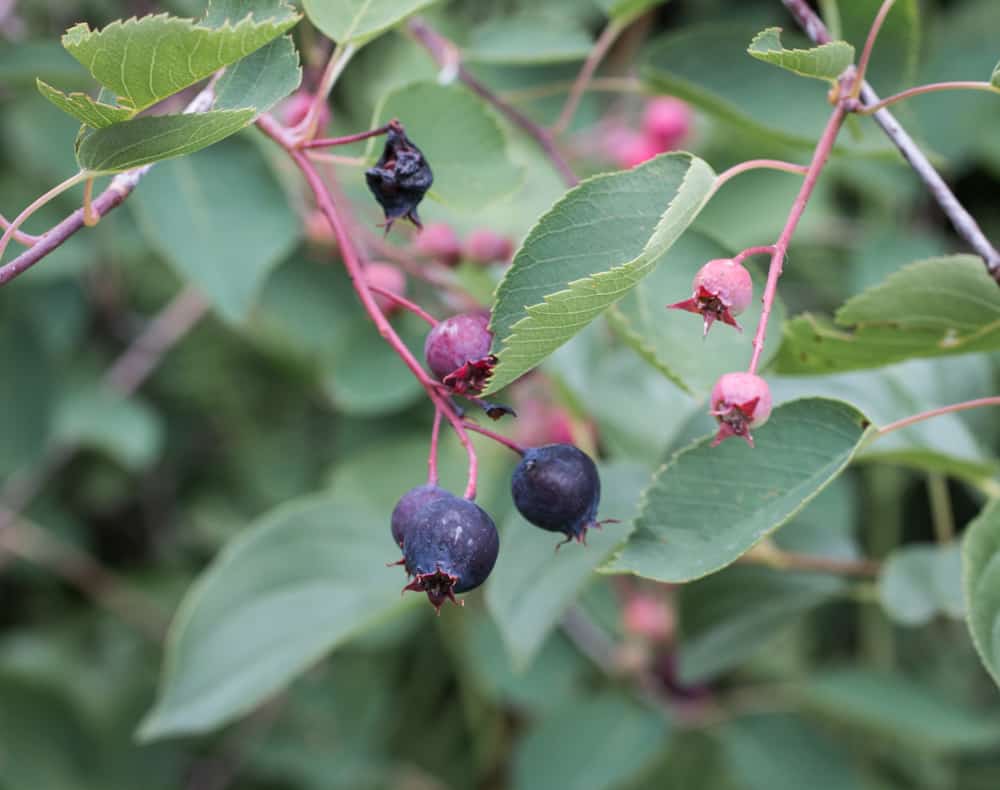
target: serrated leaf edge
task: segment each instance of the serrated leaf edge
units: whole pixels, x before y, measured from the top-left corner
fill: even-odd
[[[780,35],[783,29],[779,27],[768,27],[755,35],[747,49],[748,54],[758,60],[780,67],[804,77],[835,83],[839,74],[828,75],[811,72],[791,64],[786,61],[807,58],[822,58],[828,55],[835,62],[839,52],[849,52],[846,62],[837,72],[841,72],[854,61],[854,46],[845,41],[834,41],[807,49],[788,49],[781,44]],[[762,42],[766,38],[770,41],[772,37],[775,46],[762,47]]]

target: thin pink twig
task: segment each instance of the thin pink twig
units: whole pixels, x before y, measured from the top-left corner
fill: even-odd
[[[857,71],[857,78],[851,94],[856,97],[859,93],[863,84],[873,48],[878,35],[889,12],[894,4],[895,0],[884,0],[877,13],[870,28],[863,50],[858,62]]]
[[[972,409],[984,406],[1000,406],[1000,396],[991,396],[953,404],[919,413],[888,424],[878,429],[878,435],[881,436],[922,421],[945,414]]]
[[[808,166],[788,162],[780,160],[764,159],[747,160],[730,168],[717,175],[712,187],[713,193],[735,176],[748,171],[759,169],[769,169],[801,175],[806,175],[808,171]]]
[[[315,139],[302,142],[298,147],[306,149],[334,147],[360,141],[385,134],[389,131],[391,124],[387,124],[377,128],[356,134],[333,138],[327,138]]]
[[[746,248],[732,258],[734,262],[739,264],[743,262],[746,258],[757,255],[772,254],[774,253],[774,245],[765,245]]]
[[[424,310],[418,305],[402,296],[380,286],[374,285],[369,283],[368,288],[374,293],[389,299],[404,309],[416,315],[433,327],[438,324],[438,320]]]
[[[558,118],[551,128],[551,133],[555,135],[562,134],[572,121],[581,100],[596,70],[611,47],[626,27],[621,24],[612,20],[604,29],[592,47],[573,84]]]
[[[1000,89],[987,82],[973,81],[952,81],[948,82],[932,83],[910,88],[881,100],[875,104],[863,106],[857,110],[858,114],[871,115],[886,107],[911,97],[939,91],[958,90],[976,90],[1000,93]]]
[[[438,468],[438,450],[440,429],[442,420],[442,412],[440,408],[435,407],[435,414],[432,427],[430,446],[428,460],[428,484],[437,486],[439,481]]]
[[[525,455],[525,448],[514,441],[500,434],[488,429],[482,427],[475,423],[465,419],[464,424],[466,428],[492,439],[521,456]]]
[[[40,240],[41,236],[37,236],[18,230],[12,235],[12,240],[26,247],[31,247]],[[0,230],[6,231],[10,227],[11,223],[0,213]]]

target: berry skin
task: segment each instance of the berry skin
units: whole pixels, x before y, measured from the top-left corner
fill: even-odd
[[[627,136],[623,136],[614,154],[614,158],[619,167],[623,169],[631,169],[645,162],[663,152],[662,147],[654,140],[642,134],[633,132]]]
[[[671,309],[679,309],[701,314],[704,319],[704,333],[706,336],[714,320],[721,320],[741,331],[743,330],[734,318],[746,310],[752,300],[753,288],[752,279],[747,269],[741,264],[731,259],[715,259],[706,263],[698,272],[693,281],[693,293],[691,298],[668,306]]]
[[[472,261],[483,264],[507,262],[512,258],[514,250],[512,242],[507,238],[488,229],[482,228],[471,232],[466,240],[464,249],[466,258]]]
[[[430,502],[421,509],[406,536],[403,548],[405,569],[415,579],[403,589],[425,592],[432,605],[439,611],[446,598],[455,602],[455,594],[469,591],[481,585],[493,569],[499,550],[499,536],[493,521],[487,513],[471,501],[451,496]]]
[[[679,147],[690,132],[692,121],[692,113],[690,107],[682,100],[670,97],[661,97],[649,101],[644,112],[642,128],[647,138],[657,143],[660,151],[673,150]]]
[[[478,312],[458,314],[438,323],[427,335],[424,351],[428,366],[434,375],[458,394],[473,393],[481,390],[495,363],[495,358],[490,353],[493,337],[488,327],[489,314]]]
[[[735,372],[722,375],[713,388],[710,399],[711,413],[719,421],[719,429],[711,446],[716,446],[730,436],[739,436],[744,438],[750,446],[754,446],[750,429],[762,426],[769,418],[772,408],[772,398],[766,381],[757,375],[745,372]]]
[[[597,525],[596,516],[600,498],[600,480],[596,466],[589,456],[571,444],[552,444],[527,450],[512,476],[512,496],[517,509],[527,521],[546,530],[566,534],[566,543],[574,539],[584,544],[587,529]]]
[[[391,530],[393,538],[399,547],[403,548],[406,537],[421,511],[426,505],[442,499],[455,498],[453,494],[435,485],[428,484],[412,488],[403,495],[397,503],[392,512],[391,519]]]
[[[448,266],[455,266],[459,261],[462,254],[462,248],[458,237],[450,225],[443,223],[433,223],[425,226],[416,238],[415,246],[418,253]]]
[[[417,207],[433,182],[433,175],[430,167],[419,148],[410,141],[398,121],[392,121],[389,125],[386,142],[381,156],[374,167],[368,169],[365,174],[368,187],[384,212],[386,234],[397,219],[404,218],[409,220],[420,229],[422,224],[417,213]]]
[[[365,274],[369,285],[377,286],[399,296],[405,296],[407,283],[405,274],[395,266],[384,263],[372,262],[365,267]],[[398,303],[383,295],[376,293],[373,297],[380,310],[387,315],[394,314],[401,309]]]

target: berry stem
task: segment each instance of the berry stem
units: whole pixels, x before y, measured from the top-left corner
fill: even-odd
[[[378,136],[385,134],[390,130],[391,124],[385,124],[383,126],[367,131],[335,138],[325,138],[308,140],[300,144],[300,148],[307,149],[333,147],[352,143]]]
[[[328,60],[315,95],[305,117],[295,129],[291,131],[292,138],[301,142],[306,140],[315,133],[322,106],[327,100],[337,80],[357,50],[353,44],[342,46],[338,44],[333,50]]]
[[[12,239],[19,244],[26,247],[31,247],[40,240],[41,236],[32,235],[19,230],[15,230],[12,235]],[[0,229],[5,231],[9,228],[11,223],[0,213]]]
[[[428,484],[437,486],[439,481],[438,468],[438,450],[440,430],[442,419],[442,412],[440,408],[436,406],[432,428],[428,461]]]
[[[33,214],[42,207],[73,187],[91,176],[85,171],[80,171],[49,190],[31,203],[12,220],[0,238],[0,260],[2,258],[7,246],[17,229]]]
[[[492,439],[507,448],[521,456],[525,454],[525,448],[514,441],[504,436],[489,429],[484,428],[473,422],[466,420],[464,422],[466,429],[470,430]]]
[[[402,360],[424,388],[435,407],[441,410],[451,424],[467,454],[469,466],[468,480],[464,498],[475,499],[478,475],[478,459],[462,420],[454,411],[441,391],[439,383],[431,379],[395,331],[375,301],[372,291],[368,285],[359,254],[334,204],[329,190],[307,155],[296,147],[296,143],[290,132],[265,113],[256,122],[259,129],[285,149],[302,173],[314,195],[317,205],[327,219],[336,238],[342,260],[360,301],[379,333]]]
[[[374,293],[389,299],[404,309],[416,315],[433,327],[439,323],[438,320],[425,311],[418,305],[402,296],[379,286],[369,284],[368,288]]]
[[[611,47],[626,28],[620,22],[612,21],[604,29],[596,40],[573,83],[559,116],[555,123],[550,128],[551,134],[557,136],[565,132],[572,121],[580,102],[598,67]]]
[[[973,81],[949,81],[951,82],[930,83],[905,90],[881,100],[874,104],[861,107],[856,112],[863,115],[871,115],[886,107],[911,97],[934,92],[954,90],[974,90],[985,91],[1000,94],[1000,89],[987,82]]]
[[[875,120],[920,178],[951,223],[956,232],[983,260],[989,274],[1000,284],[1000,253],[987,238],[976,221],[960,202],[914,140],[898,122],[888,109],[883,108],[872,114]],[[818,44],[828,43],[831,39],[826,26],[805,0],[782,0],[783,4],[793,16],[812,41]],[[865,106],[876,105],[881,100],[867,82],[862,81],[860,97]]]
[[[756,373],[766,337],[767,326],[776,293],[777,284],[782,272],[783,263],[791,239],[804,212],[820,174],[829,156],[846,113],[842,103],[838,102],[831,115],[816,147],[802,185],[792,207],[785,225],[773,248],[766,286],[763,297],[763,308],[753,342],[753,352],[748,371],[752,374]]]
[[[741,264],[746,258],[757,255],[769,254],[770,255],[774,253],[774,245],[765,245],[746,248],[731,259],[737,264]]]
[[[876,39],[893,5],[896,0],[883,0],[871,26],[857,66],[857,78],[850,93],[852,97],[857,98],[865,78],[867,69]]]
[[[801,165],[780,160],[764,159],[755,159],[746,161],[733,166],[724,171],[717,176],[711,190],[713,195],[723,185],[737,175],[748,171],[760,169],[768,169],[791,173],[805,176],[808,171],[808,166]]]
[[[877,433],[879,437],[925,420],[945,414],[987,406],[1000,406],[1000,396],[990,396],[949,405],[925,411],[888,424],[878,429]]]

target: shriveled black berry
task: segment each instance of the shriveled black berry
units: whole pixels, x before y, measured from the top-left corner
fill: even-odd
[[[591,458],[572,444],[552,444],[527,450],[512,476],[512,495],[517,509],[529,522],[544,529],[565,534],[568,541],[574,539],[583,542],[588,528],[596,525],[596,516],[600,498],[600,481],[596,466]]]
[[[447,598],[455,602],[454,595],[474,589],[484,582],[495,565],[499,548],[499,537],[494,523],[490,516],[473,502],[455,497],[437,499],[421,508],[404,541],[404,564],[407,572],[415,578],[405,589],[424,591],[437,610]]]
[[[391,515],[391,529],[394,540],[401,549],[404,544],[406,535],[414,523],[421,509],[428,504],[439,499],[454,497],[452,493],[435,485],[427,484],[412,488],[403,495],[397,503]]]
[[[416,209],[433,182],[433,174],[420,149],[410,141],[398,120],[389,124],[386,142],[381,156],[374,166],[365,172],[367,185],[384,211],[387,232],[395,220],[404,217],[418,227],[423,227]]]

